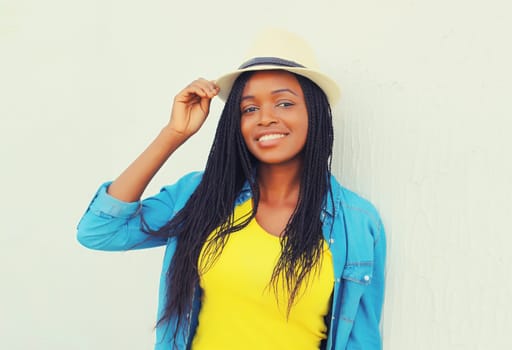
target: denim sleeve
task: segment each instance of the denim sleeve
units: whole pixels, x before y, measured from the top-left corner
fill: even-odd
[[[129,203],[121,201],[109,195],[106,191],[111,182],[107,182],[100,187],[80,221],[77,228],[77,239],[83,246],[97,250],[116,251],[145,248],[165,245],[168,239],[151,236],[141,230],[142,215],[153,230],[162,226],[170,219],[173,214],[174,202],[169,192],[165,188],[159,193],[142,201]]]
[[[379,218],[379,223],[378,227],[374,227],[374,260],[372,281],[367,287],[361,299],[354,321],[352,331],[349,338],[346,349],[349,350],[378,350],[382,349],[382,339],[380,329],[380,323],[383,303],[384,299],[385,278],[386,242],[385,231]]]

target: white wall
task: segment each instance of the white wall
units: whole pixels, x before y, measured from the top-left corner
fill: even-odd
[[[326,1],[302,2],[265,0],[245,4],[226,0],[197,2],[149,1],[64,1],[6,0],[0,6],[0,111],[1,193],[0,278],[0,349],[151,349],[162,249],[123,253],[100,253],[84,249],[75,241],[75,227],[99,183],[114,177],[138,154],[167,121],[171,97],[188,82],[199,76],[214,78],[238,65],[253,34],[266,25],[282,26],[305,36],[317,50],[322,65],[343,87],[343,100],[334,111],[337,116],[335,172],[346,185],[372,200],[381,211],[388,233],[388,281],[383,323],[385,349],[503,349],[512,347],[511,279],[510,226],[512,188],[510,84],[512,80],[509,8],[507,1]],[[149,194],[191,169],[202,169],[221,105],[217,100],[205,128],[179,152],[150,185]]]

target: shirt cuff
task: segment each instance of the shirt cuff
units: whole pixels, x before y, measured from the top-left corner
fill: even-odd
[[[113,197],[107,193],[107,190],[112,181],[108,181],[101,185],[91,203],[89,209],[92,213],[98,216],[122,218],[130,218],[137,214],[141,207],[141,201],[131,202],[125,202]]]

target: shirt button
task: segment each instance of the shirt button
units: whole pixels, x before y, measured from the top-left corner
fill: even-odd
[[[336,280],[337,283],[340,283],[341,281],[340,277],[339,279],[338,277]]]
[[[370,276],[366,275],[363,277],[364,281],[368,282],[370,280]]]
[[[332,238],[328,240],[330,241],[329,242],[332,244],[334,243],[334,239]]]

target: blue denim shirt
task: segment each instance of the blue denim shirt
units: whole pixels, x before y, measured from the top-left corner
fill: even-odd
[[[326,346],[326,350],[359,349],[370,350],[382,348],[381,334],[379,326],[384,294],[384,272],[386,245],[384,229],[378,213],[371,203],[343,187],[331,176],[332,200],[327,200],[322,215],[324,237],[331,250],[335,280]],[[78,226],[77,238],[82,245],[92,249],[114,251],[154,247],[165,245],[166,247],[160,280],[158,317],[164,308],[166,289],[166,273],[175,250],[177,240],[151,237],[141,231],[141,216],[154,229],[161,227],[183,207],[201,180],[202,172],[195,172],[182,177],[175,185],[166,186],[156,195],[139,202],[125,203],[114,198],[107,193],[108,182],[102,185],[93,199]],[[196,288],[188,329],[178,332],[177,346],[184,350],[189,347],[197,325],[197,317],[201,306],[200,288]],[[155,350],[172,350],[172,335],[174,334],[175,320],[171,320],[168,324],[157,327]],[[251,197],[251,192],[248,186],[244,186],[234,205],[239,205]]]

